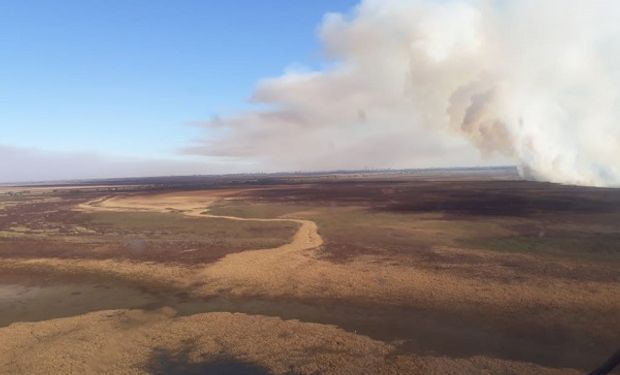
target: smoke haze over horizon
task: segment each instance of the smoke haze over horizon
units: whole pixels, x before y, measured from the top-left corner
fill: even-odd
[[[516,165],[525,178],[569,184],[620,187],[620,22],[620,3],[611,1],[513,0],[362,0],[355,7],[345,1],[331,14],[329,2],[314,3],[294,14],[295,5],[281,5],[289,10],[276,13],[253,5],[207,6],[199,0],[177,5],[112,3],[93,13],[93,8],[79,3],[71,14],[65,7],[59,17],[69,29],[61,29],[43,9],[38,23],[28,7],[17,9],[31,22],[46,26],[14,39],[2,73],[7,77],[0,93],[10,98],[0,116],[0,123],[6,127],[0,136],[0,181],[252,172]],[[311,47],[298,30],[312,32],[310,24],[315,24],[319,46]],[[96,34],[91,18],[119,33]],[[78,48],[59,53],[42,54],[37,48],[66,49],[74,44]],[[22,23],[16,22],[6,35],[22,35]],[[121,14],[141,15],[142,22],[128,22]],[[250,94],[249,103],[239,104],[229,97],[241,98]],[[33,64],[32,50],[47,58]],[[317,48],[324,52],[316,58],[304,55]],[[100,56],[97,49],[83,48],[98,43],[103,45]]]
[[[526,177],[561,183],[603,186],[620,185],[620,23],[620,4],[611,2],[519,1],[427,1],[365,0],[350,14],[327,14],[320,27],[319,34],[329,59],[324,69],[309,71],[298,70],[260,81],[251,99],[266,108],[213,119],[201,125],[209,130],[209,136],[185,151],[189,153],[229,157],[288,168],[309,168],[320,169],[422,165],[458,164],[459,160],[476,160],[479,151],[483,161],[516,163]]]

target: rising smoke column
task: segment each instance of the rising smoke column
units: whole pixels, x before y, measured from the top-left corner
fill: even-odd
[[[360,168],[360,161],[374,167],[456,165],[463,162],[478,163],[482,160],[509,160],[517,164],[526,177],[565,183],[604,186],[620,186],[620,22],[620,3],[615,1],[515,0],[480,1],[420,0],[365,0],[349,14],[327,14],[318,32],[329,60],[326,68],[316,71],[295,71],[259,82],[252,99],[271,109],[245,112],[205,122],[212,135],[189,152],[254,161],[259,166],[271,165],[291,169]]]
[[[525,176],[556,182],[590,185],[620,185],[620,79],[620,31],[615,20],[620,14],[620,6],[613,2],[518,1],[502,3],[466,4],[468,22],[476,29],[475,45],[469,44],[471,64],[463,74],[455,78],[447,112],[453,128],[463,132],[484,153],[499,152],[515,159]],[[454,74],[455,66],[441,67],[450,60],[458,67],[467,60],[468,54],[452,49],[456,54],[444,55],[430,63],[434,75]],[[455,2],[441,6],[440,12],[454,12]],[[428,53],[441,44],[434,41],[423,47],[423,51]],[[420,64],[420,60],[412,60],[412,67]]]

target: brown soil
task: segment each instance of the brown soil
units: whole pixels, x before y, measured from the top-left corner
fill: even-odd
[[[299,228],[291,242],[278,246],[227,254],[215,262],[206,265],[170,264],[113,259],[5,258],[0,261],[1,269],[72,273],[97,273],[143,282],[162,282],[172,287],[190,291],[194,296],[228,295],[238,297],[258,296],[313,301],[324,299],[419,309],[462,322],[464,326],[483,326],[526,346],[530,343],[565,350],[559,359],[541,364],[560,368],[564,362],[583,371],[617,348],[616,326],[620,325],[620,293],[616,242],[619,194],[611,190],[586,189],[520,182],[399,182],[394,184],[386,182],[342,183],[274,187],[242,190],[215,190],[139,195],[117,195],[80,205],[82,212],[152,212],[181,214],[196,220],[223,220],[235,223],[293,224]],[[504,353],[493,354],[505,360],[484,357],[487,353],[463,359],[396,353],[391,345],[377,342],[383,351],[376,365],[364,362],[364,369],[381,369],[369,373],[543,373],[550,370],[527,363],[534,361],[508,362]],[[226,340],[225,350],[210,346],[203,359],[193,356],[193,349],[185,353],[192,363],[211,363],[213,351],[227,353],[244,363],[284,374],[291,365],[265,359],[276,354],[239,355],[235,344]],[[299,373],[326,372],[345,369],[339,373],[363,373],[359,367],[347,367],[347,348],[331,359],[299,353],[299,360],[311,367],[292,364]],[[601,233],[601,245],[591,252],[579,245],[592,239],[583,233]],[[243,212],[255,213],[255,205],[263,205],[262,218],[237,217]],[[161,350],[173,357],[178,354],[180,341],[176,341]],[[270,333],[261,331],[261,344],[269,354]],[[143,365],[148,355],[132,353]],[[262,331],[260,317],[250,317]],[[375,358],[366,351],[355,358]],[[354,343],[357,338],[351,337],[343,345]],[[273,346],[285,342],[273,339]],[[330,347],[324,343],[316,351]],[[185,333],[174,336],[179,340]]]

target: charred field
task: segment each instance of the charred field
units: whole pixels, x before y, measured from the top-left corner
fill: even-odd
[[[82,372],[135,373],[198,373],[219,368],[260,373],[408,373],[431,374],[462,373],[551,374],[582,373],[596,368],[617,349],[620,317],[620,190],[523,181],[507,173],[434,171],[427,173],[365,173],[141,179],[47,186],[7,187],[0,188],[0,307],[0,373]],[[86,337],[98,337],[111,344],[82,345]],[[39,361],[27,361],[34,354]]]

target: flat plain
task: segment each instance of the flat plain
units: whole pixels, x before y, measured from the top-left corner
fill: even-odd
[[[3,187],[0,196],[0,373],[249,374],[580,374],[595,369],[619,348],[620,315],[620,191],[524,181],[507,174],[468,171],[456,173],[392,173],[172,178],[29,187]]]

